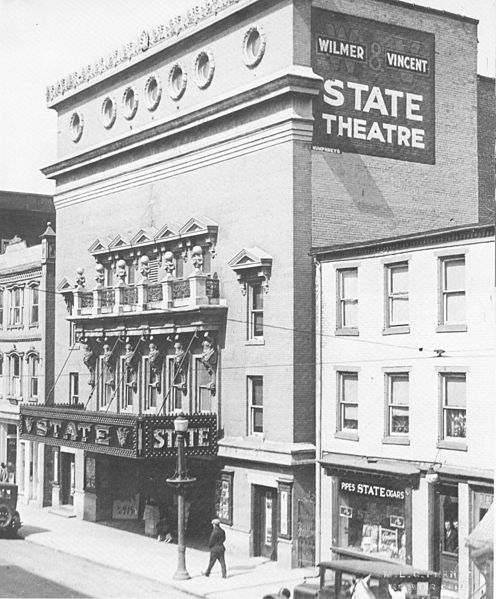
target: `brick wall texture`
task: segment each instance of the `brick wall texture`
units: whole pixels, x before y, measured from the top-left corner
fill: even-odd
[[[477,89],[478,95],[478,120],[477,124],[478,144],[478,154],[479,206],[481,222],[494,222],[495,214],[495,165],[496,123],[496,106],[495,79],[479,76]]]

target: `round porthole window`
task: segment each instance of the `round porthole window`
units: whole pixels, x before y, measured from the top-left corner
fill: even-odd
[[[215,66],[212,54],[209,52],[203,51],[198,54],[195,63],[195,76],[197,85],[202,89],[207,87],[212,80],[214,74]]]
[[[245,64],[249,67],[254,67],[258,65],[262,59],[265,51],[266,42],[264,33],[260,26],[252,26],[247,31],[244,37],[243,46],[243,52]]]
[[[161,86],[158,79],[155,75],[151,75],[148,79],[145,86],[145,95],[147,108],[151,111],[156,109],[160,101],[162,92]]]
[[[138,100],[135,91],[132,87],[128,87],[124,92],[122,100],[123,110],[124,117],[129,120],[135,116],[138,106]]]
[[[187,78],[186,74],[180,65],[176,63],[172,68],[169,74],[169,93],[171,98],[175,100],[180,99],[184,92],[186,88]]]
[[[114,124],[116,117],[117,110],[115,101],[111,97],[106,97],[103,102],[101,110],[102,120],[105,128],[110,128]]]
[[[82,114],[78,113],[79,112],[74,112],[71,117],[69,126],[70,130],[70,134],[73,142],[78,142],[82,135],[83,131],[84,123]]]

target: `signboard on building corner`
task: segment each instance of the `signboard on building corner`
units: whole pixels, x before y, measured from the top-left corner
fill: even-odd
[[[323,79],[319,96],[314,101],[314,126],[313,147],[319,149],[354,153],[429,164],[435,164],[435,38],[434,34],[317,8],[312,8],[312,67]]]

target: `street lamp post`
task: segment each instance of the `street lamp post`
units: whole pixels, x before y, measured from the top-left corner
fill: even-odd
[[[188,427],[188,420],[183,414],[179,414],[174,421],[174,428],[176,433],[177,443],[177,462],[176,471],[172,477],[167,479],[167,483],[176,489],[178,500],[178,563],[176,572],[173,579],[184,580],[191,578],[186,569],[185,556],[185,492],[187,488],[196,482],[196,478],[190,477],[186,468],[185,447],[185,437]]]

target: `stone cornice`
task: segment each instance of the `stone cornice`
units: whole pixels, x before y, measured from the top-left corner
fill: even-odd
[[[219,441],[218,453],[219,457],[237,460],[262,462],[281,466],[292,467],[313,464],[315,464],[315,446],[308,443],[284,443],[270,442],[255,438],[240,438],[228,437]]]
[[[92,63],[65,76],[46,89],[46,98],[48,106],[52,108],[72,97],[76,94],[149,58],[194,34],[207,28],[252,4],[261,0],[205,0],[203,4],[190,9],[183,15],[174,17],[165,25],[161,25],[150,30],[145,30],[137,37],[105,57],[100,58]]]
[[[108,143],[95,146],[75,155],[43,168],[42,172],[49,178],[53,178],[90,164],[154,143],[225,117],[289,93],[312,96],[318,94],[321,78],[313,73],[309,67],[292,66],[287,69],[278,72],[220,96],[214,101],[193,108],[178,115],[172,115],[159,123],[154,123],[130,134],[126,134]],[[294,120],[314,120],[309,117],[298,115],[295,111]]]
[[[310,253],[320,262],[374,254],[427,246],[474,239],[482,239],[494,235],[495,229],[493,224],[473,224],[434,230],[402,236],[341,245],[312,248]]]
[[[41,264],[39,262],[23,265],[6,269],[0,270],[0,285],[4,285],[21,282],[28,284],[27,283],[37,279],[40,279],[42,275],[42,271]]]

